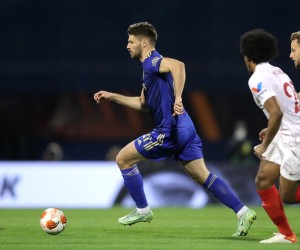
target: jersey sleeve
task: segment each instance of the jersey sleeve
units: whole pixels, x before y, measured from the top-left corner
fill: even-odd
[[[259,103],[262,107],[266,101],[271,97],[276,95],[272,87],[272,78],[267,76],[259,76],[261,77],[250,78],[249,83],[249,87],[254,97]]]
[[[161,56],[152,56],[154,57],[147,58],[144,62],[144,70],[150,73],[158,73],[159,71],[161,61],[163,57]]]

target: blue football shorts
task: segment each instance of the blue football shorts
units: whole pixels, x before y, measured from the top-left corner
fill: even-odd
[[[168,157],[173,157],[177,160],[189,161],[203,158],[202,149],[202,142],[196,131],[194,126],[189,126],[191,127],[178,130],[171,132],[161,132],[156,129],[153,130],[149,133],[141,136],[134,141],[135,146],[138,152],[143,156],[148,159],[161,160]]]

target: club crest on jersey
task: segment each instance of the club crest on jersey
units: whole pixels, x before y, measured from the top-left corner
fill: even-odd
[[[151,62],[152,62],[152,66],[154,66],[155,67],[160,58],[161,57],[154,57]]]
[[[258,93],[261,91],[262,87],[262,82],[258,83],[256,88],[254,87],[251,89],[253,92]]]

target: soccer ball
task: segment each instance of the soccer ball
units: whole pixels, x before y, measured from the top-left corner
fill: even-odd
[[[67,219],[63,212],[60,210],[56,208],[48,208],[41,214],[40,219],[40,225],[41,227],[46,233],[54,235],[61,233],[65,228],[67,224]]]

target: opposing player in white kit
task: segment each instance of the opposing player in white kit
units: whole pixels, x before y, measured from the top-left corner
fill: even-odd
[[[290,58],[294,61],[295,67],[296,69],[300,69],[300,31],[299,31],[291,34],[291,49]]]
[[[295,66],[296,69],[300,69],[300,31],[298,31],[291,34],[291,47],[290,60],[291,58],[294,62]],[[300,98],[300,91],[298,94],[298,98]]]
[[[247,68],[252,75],[249,80],[248,84],[258,107],[262,109],[268,119],[268,126],[260,132],[259,136],[261,143],[254,148],[254,153],[260,160],[260,166],[255,181],[257,191],[262,201],[262,205],[274,224],[278,227],[278,231],[270,239],[259,241],[262,243],[293,243],[297,241],[296,236],[292,231],[285,215],[282,200],[287,203],[300,203],[300,191],[299,187],[300,173],[300,114],[299,101],[291,79],[279,68],[274,66],[269,63],[277,54],[277,42],[273,35],[261,29],[255,29],[244,34],[241,38],[240,48]],[[280,175],[279,193],[274,184]]]

